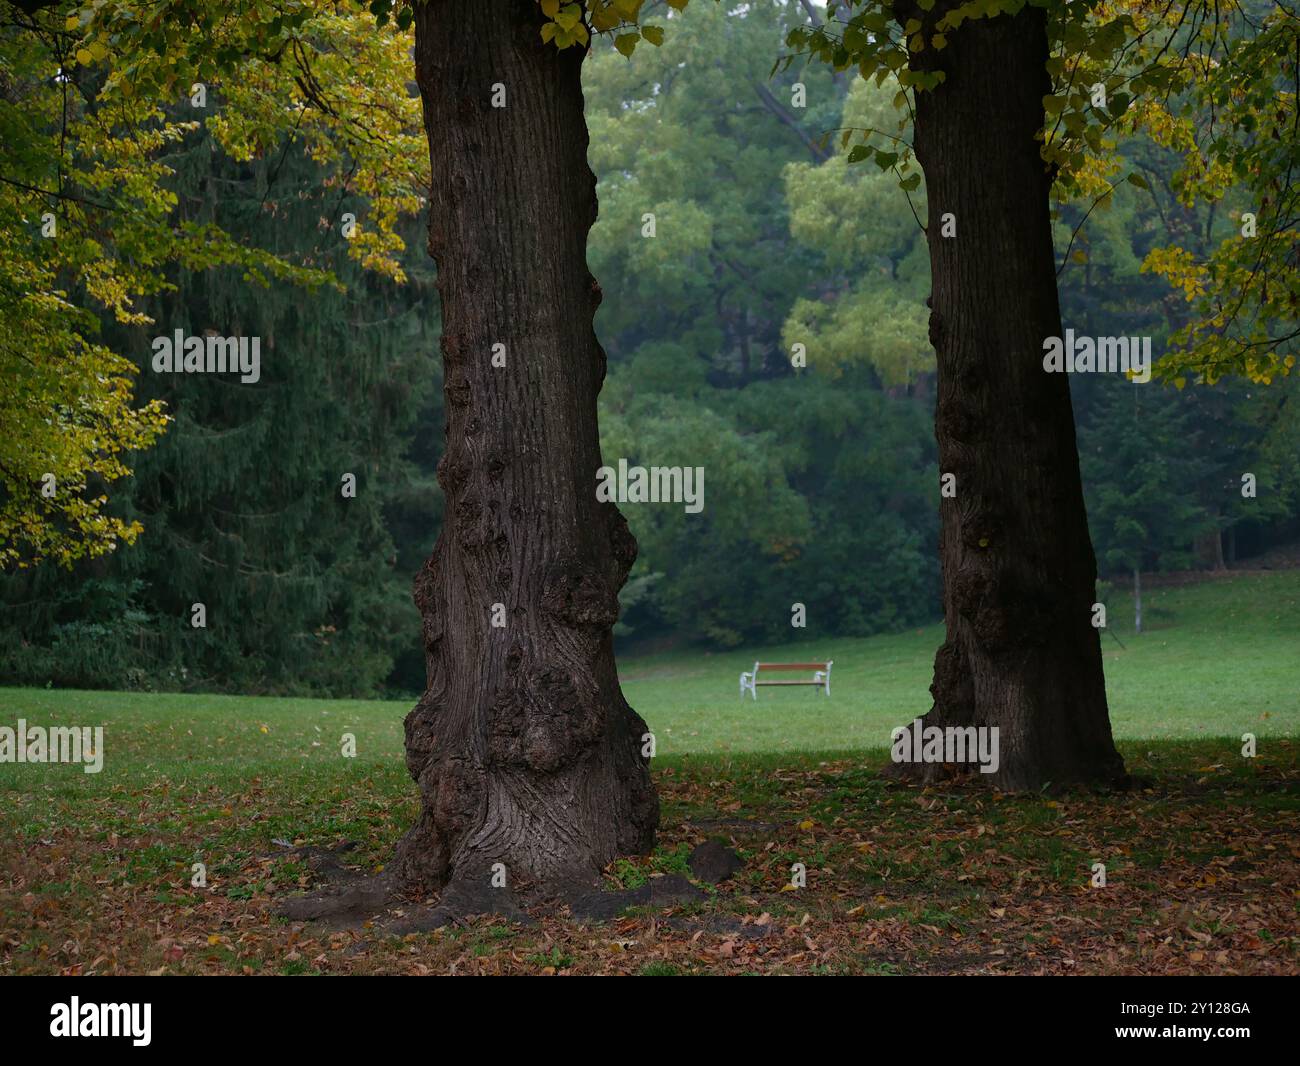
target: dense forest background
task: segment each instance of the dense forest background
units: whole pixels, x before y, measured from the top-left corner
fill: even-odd
[[[806,19],[800,4],[773,0],[734,14],[703,4],[657,49],[641,49],[632,64],[601,39],[583,72],[601,208],[588,256],[605,298],[596,324],[610,362],[600,413],[605,461],[705,467],[705,510],[692,516],[678,506],[624,508],[640,546],[618,632],[625,643],[674,639],[720,647],[887,632],[941,618],[937,548],[939,479],[933,435],[933,357],[927,336],[928,259],[920,225],[894,175],[848,159],[832,129],[895,126],[890,92],[815,65],[769,77],[788,29]],[[435,477],[443,433],[436,291],[419,218],[406,224],[405,284],[362,272],[327,238],[342,212],[365,210],[293,144],[257,163],[232,162],[200,128],[168,157],[187,218],[218,221],[234,237],[335,270],[343,289],[250,285],[234,267],[172,276],[177,288],[147,308],[158,325],[128,331],[106,319],[105,339],[139,363],[138,397],[163,399],[175,421],[114,491],[114,510],[145,526],[138,543],[65,571],[49,564],[0,578],[0,679],[13,684],[350,696],[420,691],[425,673],[410,582],[436,540],[443,505]],[[1232,566],[1300,538],[1300,380],[1171,388],[1104,375],[1071,375],[1093,542],[1104,579],[1128,583],[1135,572]],[[1175,197],[1176,154],[1145,141],[1121,146],[1147,186],[1122,182],[1104,207],[1064,206],[1055,227],[1064,322],[1082,336],[1150,336],[1155,354],[1188,313],[1182,296],[1141,266],[1150,249],[1173,242],[1205,252],[1235,228],[1240,202],[1188,210]],[[254,386],[150,371],[151,338],[178,329],[262,338],[262,379]],[[808,628],[789,628],[792,603],[806,605]],[[191,627],[193,603],[206,605],[207,627]],[[1255,474],[1258,496],[1242,497],[1242,474]],[[340,491],[345,474],[356,476],[355,498]],[[655,215],[655,237],[642,237],[645,214]],[[806,351],[807,367],[791,365],[796,344]],[[807,107],[794,107],[794,85],[804,86]]]

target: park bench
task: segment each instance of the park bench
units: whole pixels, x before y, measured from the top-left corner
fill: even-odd
[[[740,695],[742,699],[746,691],[749,691],[753,699],[757,700],[756,687],[761,686],[811,686],[822,687],[826,695],[830,695],[830,676],[832,661],[823,662],[781,663],[755,662],[753,670],[740,673]],[[762,673],[794,672],[812,670],[814,675],[809,679],[778,679],[760,677]]]

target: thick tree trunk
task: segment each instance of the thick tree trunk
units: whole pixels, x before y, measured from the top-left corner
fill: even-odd
[[[642,747],[646,726],[621,695],[611,646],[619,592],[637,552],[635,541],[616,507],[596,500],[596,470],[601,466],[595,406],[606,364],[591,323],[601,292],[586,266],[586,238],[597,211],[580,82],[583,49],[557,50],[539,38],[542,18],[535,0],[434,0],[416,7],[416,67],[433,167],[428,248],[438,263],[448,442],[437,475],[446,495],[445,526],[415,585],[427,658],[428,689],[406,720],[407,765],[420,788],[423,813],[399,845],[396,874],[406,889],[435,889],[453,880],[481,889],[501,863],[508,887],[589,883],[614,857],[650,848],[659,810]]]
[[[946,49],[913,54],[916,67],[947,71],[937,90],[917,93],[915,149],[926,176],[932,277],[930,337],[937,354],[936,435],[942,472],[956,475],[956,497],[940,500],[946,639],[936,656],[928,725],[998,727],[1001,766],[988,780],[1005,789],[1034,789],[1050,782],[1123,782],[1124,769],[1110,730],[1098,630],[1091,625],[1097,571],[1085,513],[1067,376],[1043,371],[1044,338],[1062,335],[1049,216],[1050,177],[1040,155],[1048,48],[1043,10],[1027,8],[1012,17],[968,20],[948,36]],[[896,10],[899,18],[920,17],[928,29],[954,3],[940,0],[930,12]],[[943,237],[941,218],[955,216],[956,236]],[[909,776],[932,777],[942,769],[913,765]]]

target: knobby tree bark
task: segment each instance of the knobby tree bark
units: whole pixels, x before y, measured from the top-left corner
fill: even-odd
[[[1013,16],[968,20],[948,36],[946,48],[912,54],[914,68],[947,72],[937,89],[917,93],[913,144],[926,179],[932,282],[930,338],[937,355],[936,433],[941,471],[956,476],[956,496],[941,500],[941,543],[946,639],[936,656],[927,725],[999,727],[1000,767],[990,782],[1006,789],[1034,789],[1052,783],[1123,783],[1126,775],[1109,724],[1099,633],[1091,624],[1097,568],[1086,521],[1068,380],[1042,369],[1043,341],[1062,332],[1049,213],[1050,175],[1040,153],[1049,50],[1044,10],[1026,7]],[[926,42],[954,0],[939,0],[928,13],[913,5],[895,9],[898,19],[921,18]],[[927,779],[944,771],[933,766],[900,766],[901,775]],[[947,214],[956,234],[942,235]]]
[[[433,167],[428,246],[438,265],[448,442],[437,473],[446,497],[444,528],[415,585],[427,658],[427,691],[406,719],[406,762],[422,796],[421,816],[399,844],[395,873],[406,889],[435,889],[454,881],[486,885],[500,862],[509,887],[589,883],[616,855],[648,851],[658,822],[658,804],[642,749],[646,726],[621,695],[611,646],[620,590],[636,554],[636,543],[617,507],[595,499],[599,453],[596,404],[606,362],[592,325],[601,292],[586,265],[586,238],[597,211],[580,82],[583,49],[558,50],[540,40],[541,15],[535,0],[432,0],[416,7],[416,69]]]

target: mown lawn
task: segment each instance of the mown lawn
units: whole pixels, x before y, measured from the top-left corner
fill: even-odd
[[[891,728],[927,711],[933,654],[942,639],[942,627],[934,626],[904,634],[854,640],[842,639],[714,653],[695,650],[619,660],[624,692],[655,733],[658,753],[852,750],[888,746]],[[1146,632],[1136,637],[1131,629],[1131,601],[1123,594],[1113,600],[1103,647],[1113,729],[1118,738],[1171,738],[1300,735],[1300,569],[1261,575],[1235,575],[1181,588],[1149,590],[1145,598]],[[108,752],[138,770],[170,760],[207,764],[261,757],[335,760],[342,732],[355,733],[360,751],[386,758],[401,756],[402,719],[414,701],[272,699],[191,694],[143,694],[0,688],[0,724],[24,716],[33,724],[75,723],[109,727]],[[758,660],[806,660],[812,657],[834,659],[831,696],[811,688],[761,688],[756,702],[738,697],[737,675]]]
[[[1134,638],[1115,603],[1110,618],[1127,651],[1105,638],[1112,717],[1130,771],[1151,778],[1150,789],[1120,796],[1005,796],[980,789],[922,790],[891,787],[878,776],[890,727],[923,712],[937,630],[815,646],[836,660],[832,698],[801,691],[761,691],[758,704],[737,700],[735,675],[757,658],[810,657],[809,646],[624,660],[624,688],[660,738],[654,770],[663,801],[663,829],[654,855],[616,864],[608,878],[629,887],[656,874],[683,872],[690,847],[710,836],[727,840],[747,862],[743,872],[698,903],[586,927],[555,911],[522,928],[491,919],[401,939],[362,929],[330,934],[272,916],[272,902],[313,883],[312,872],[277,841],[326,846],[353,840],[348,862],[363,870],[378,869],[415,813],[415,796],[401,759],[401,703],[0,689],[0,723],[106,725],[104,771],[90,776],[74,766],[0,766],[0,972],[338,973],[342,972],[893,973],[978,972],[1298,972],[1300,964],[1300,572],[1227,578],[1148,596],[1149,633]],[[189,886],[194,861],[207,864],[209,888]],[[1240,735],[1259,736],[1258,758],[1242,759]],[[340,757],[342,734],[356,735],[357,758]],[[807,867],[807,888],[790,888],[790,867]],[[1089,884],[1097,862],[1106,864],[1107,888]]]

